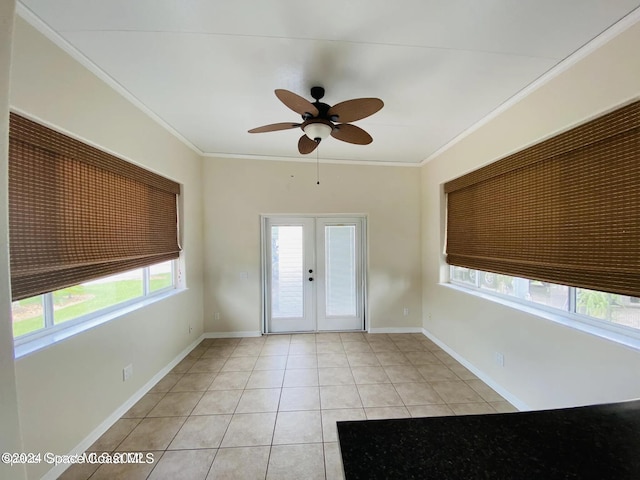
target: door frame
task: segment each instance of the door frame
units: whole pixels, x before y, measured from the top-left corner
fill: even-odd
[[[291,218],[309,218],[314,220],[323,219],[357,218],[361,220],[361,236],[359,248],[359,256],[362,272],[362,329],[356,331],[367,331],[368,323],[368,216],[364,214],[260,214],[260,280],[261,334],[278,334],[269,331],[269,295],[267,289],[269,283],[268,274],[269,270],[267,263],[269,259],[267,253],[267,238],[271,239],[267,227],[269,219],[283,220]],[[318,332],[317,316],[317,290],[313,296],[314,320],[314,332]]]

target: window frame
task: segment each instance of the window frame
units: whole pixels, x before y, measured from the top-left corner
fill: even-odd
[[[185,289],[179,284],[180,274],[180,259],[171,260],[171,285],[152,291],[150,287],[150,270],[154,265],[139,268],[133,270],[142,270],[142,295],[120,302],[57,324],[55,322],[53,303],[53,292],[42,293],[43,317],[44,327],[14,338],[15,356],[17,358],[59,341],[70,337],[101,324],[122,316],[129,312],[177,293]]]
[[[618,108],[442,184],[446,203],[445,234],[445,261],[452,265],[580,287],[586,289],[640,297],[640,273],[637,262],[640,242],[640,230],[636,229],[638,179],[640,175],[637,146],[640,135],[640,101],[635,99]]]
[[[452,271],[456,266],[448,265],[446,281],[444,285],[453,287],[458,290],[478,296],[488,300],[497,302],[528,313],[533,314],[578,330],[596,335],[631,347],[640,350],[640,329],[634,328],[578,313],[576,297],[578,288],[565,285],[568,289],[567,310],[539,303],[487,289],[482,289],[478,283],[479,273],[485,273],[484,271],[473,269],[476,273],[476,286],[453,279]]]

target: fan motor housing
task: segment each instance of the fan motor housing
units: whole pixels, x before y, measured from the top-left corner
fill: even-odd
[[[321,118],[329,120],[334,120],[327,116],[328,110],[332,107],[327,104],[322,102],[316,101],[312,105],[316,107],[320,113],[315,117],[309,115],[311,114],[306,113],[302,116],[303,120],[307,120],[313,118]]]
[[[323,87],[317,86],[311,87],[311,97],[315,99],[316,101],[312,103],[318,110],[319,114],[314,118],[320,118],[332,121],[337,121],[337,116],[334,118],[329,118],[327,114],[331,106],[327,104],[319,101],[324,97],[325,91]],[[307,121],[308,120],[315,117],[313,117],[306,114],[302,116],[303,120]]]

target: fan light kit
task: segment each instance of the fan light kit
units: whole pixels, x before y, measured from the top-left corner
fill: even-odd
[[[332,133],[333,128],[325,123],[317,122],[315,123],[309,123],[305,128],[304,126],[304,131],[308,138],[317,142],[318,143],[328,137]]]
[[[329,136],[348,143],[363,145],[371,143],[373,139],[366,131],[350,123],[367,117],[379,111],[384,105],[381,99],[375,98],[363,98],[344,101],[333,106],[320,102],[325,93],[324,88],[316,86],[311,89],[311,95],[316,101],[312,103],[295,93],[282,89],[275,90],[276,96],[289,108],[302,116],[302,123],[285,122],[267,125],[251,129],[248,133],[260,133],[297,128],[301,128],[304,133],[298,141],[298,149],[301,154],[307,154],[313,152],[321,142]]]

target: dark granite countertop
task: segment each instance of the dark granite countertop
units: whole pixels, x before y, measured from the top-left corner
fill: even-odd
[[[535,480],[576,479],[611,480],[640,480],[640,399],[629,402],[552,410],[500,414],[361,421],[338,422],[338,432],[346,479],[448,479]]]

